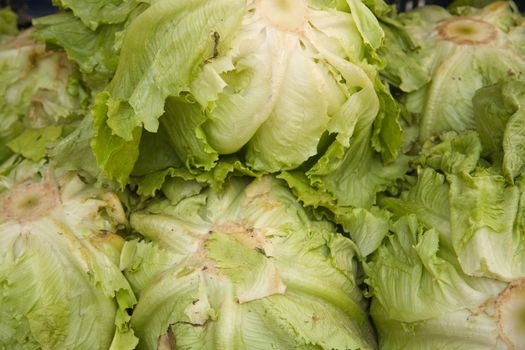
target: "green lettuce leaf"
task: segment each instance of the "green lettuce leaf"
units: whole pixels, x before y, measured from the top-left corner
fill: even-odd
[[[385,68],[380,73],[389,83],[405,92],[411,92],[419,89],[429,82],[430,77],[420,64],[419,59],[416,53],[419,48],[417,46],[409,35],[401,22],[391,18],[388,22],[382,22],[381,24],[385,34],[385,44],[378,51],[384,59],[386,64]]]
[[[230,176],[240,176],[245,175],[253,177],[258,177],[262,174],[253,171],[245,166],[237,158],[232,156],[223,158],[219,164],[210,171],[190,171],[184,167],[172,167],[162,170],[150,173],[140,177],[132,178],[131,183],[137,185],[137,193],[146,196],[153,196],[158,190],[162,189],[166,186],[170,187],[170,181],[178,179],[190,180],[194,180],[200,183],[207,184],[216,189],[220,189],[227,181]]]
[[[90,29],[80,19],[70,12],[64,12],[34,19],[33,24],[36,29],[34,36],[41,41],[44,41],[52,47],[60,47],[65,50],[69,59],[77,64],[87,85],[95,92],[103,90],[113,76],[117,67],[123,35],[130,22],[148,6],[143,4],[134,9],[127,17],[126,21],[113,24],[102,24],[95,29]]]
[[[7,144],[15,153],[19,153],[26,158],[37,161],[43,158],[47,155],[46,145],[50,142],[55,141],[62,135],[62,127],[59,125],[52,125],[47,127],[35,129],[26,129],[18,136]]]
[[[434,169],[446,173],[450,173],[454,174],[463,172],[470,173],[477,167],[482,149],[480,139],[477,133],[473,131],[467,131],[459,134],[455,132],[447,132],[439,136],[424,143],[419,156],[419,163],[424,166],[428,166]]]
[[[137,7],[140,1],[132,0],[120,0],[112,1],[100,0],[85,2],[87,1],[71,0],[53,0],[54,5],[58,6],[64,9],[70,9],[77,18],[81,19],[85,26],[92,30],[96,30],[100,24],[114,24],[124,22],[132,11]]]
[[[335,198],[337,205],[368,208],[375,204],[377,193],[385,190],[390,186],[408,170],[409,156],[400,156],[395,162],[385,165],[380,158],[379,154],[375,153],[370,143],[371,133],[371,124],[366,128],[357,130],[352,138],[352,142],[347,150],[339,142],[334,142],[323,156],[307,173],[311,183],[321,193],[329,193]]]
[[[419,170],[416,183],[407,190],[401,193],[399,197],[382,197],[379,201],[380,206],[389,210],[398,218],[411,214],[416,216],[420,224],[422,224],[428,229],[435,229],[440,235],[441,244],[445,244],[450,247],[452,243],[451,238],[449,196],[449,186],[444,176],[429,168]]]
[[[523,190],[521,185],[507,185],[505,180],[501,175],[493,174],[486,170],[480,169],[471,176],[466,174],[450,175],[450,205],[452,237],[455,250],[463,270],[470,275],[491,277],[505,281],[510,281],[524,276],[525,263],[524,240],[520,225],[516,224],[521,213],[520,209]]]
[[[135,163],[139,155],[139,148],[142,131],[142,128],[135,128],[132,139],[128,141],[118,136],[113,134],[111,130],[106,123],[105,114],[105,104],[97,104],[92,112],[94,119],[94,126],[95,134],[91,141],[91,146],[98,165],[109,178],[113,178],[120,182],[122,185],[128,182],[129,175],[132,171]],[[99,94],[96,99],[99,100],[105,100],[108,96],[104,94]]]
[[[525,83],[521,81],[509,81],[483,88],[477,91],[473,99],[474,114],[476,125],[483,147],[483,151],[496,166],[501,167],[503,175],[511,182],[522,173],[525,162],[523,151],[525,147],[525,135],[524,131],[525,115]]]
[[[67,126],[74,129],[55,142],[51,144],[47,152],[48,157],[55,163],[59,165],[61,169],[72,171],[77,171],[81,173],[85,176],[89,175],[92,179],[99,178],[101,171],[97,165],[95,157],[91,149],[91,140],[94,134],[93,125],[93,120],[92,116],[88,114],[78,123]]]
[[[439,318],[427,320],[423,322],[403,323],[393,320],[385,319],[380,315],[385,311],[379,303],[373,302],[371,308],[371,314],[378,328],[380,349],[389,350],[426,350],[447,349],[468,350],[473,348],[482,350],[503,349],[509,348],[499,336],[498,329],[495,319],[485,312],[473,313],[467,310],[460,310],[448,313]]]

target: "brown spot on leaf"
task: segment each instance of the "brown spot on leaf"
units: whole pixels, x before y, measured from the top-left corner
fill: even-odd
[[[30,181],[25,182],[15,186],[8,191],[0,195],[0,218],[20,222],[27,222],[36,220],[46,215],[60,205],[60,201],[57,184],[53,180],[48,180],[43,182],[37,183]]]
[[[525,340],[522,336],[525,330],[525,277],[511,282],[498,296],[496,299],[496,319],[500,336],[507,345],[509,349],[516,350],[521,350],[525,344]]]
[[[157,350],[172,350],[176,349],[176,339],[172,329],[172,328],[171,324],[168,328],[167,333],[163,335],[159,336],[157,343]]]

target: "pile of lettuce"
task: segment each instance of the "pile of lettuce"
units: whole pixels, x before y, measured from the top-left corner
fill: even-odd
[[[61,12],[34,20],[32,28],[18,32],[15,15],[8,9],[0,9],[0,348],[19,349],[446,349],[525,349],[525,20],[513,2],[457,1],[448,8],[427,5],[402,14],[380,0],[55,0]]]

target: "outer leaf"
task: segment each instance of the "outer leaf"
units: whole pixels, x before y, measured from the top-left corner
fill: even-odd
[[[139,1],[131,0],[103,1],[105,0],[89,1],[89,2],[74,0],[53,0],[54,4],[65,9],[71,9],[76,17],[81,19],[86,26],[92,30],[96,30],[100,23],[107,23],[111,24],[124,22],[133,9],[138,6]]]
[[[208,143],[201,125],[207,120],[197,104],[189,104],[175,98],[168,98],[165,107],[166,111],[160,120],[168,139],[178,157],[184,161],[188,168],[198,168],[206,170],[210,170],[214,166],[218,159],[218,154]]]
[[[35,36],[40,40],[62,47],[66,51],[68,58],[77,64],[82,72],[87,76],[98,89],[105,85],[111,77],[115,70],[118,62],[117,37],[117,33],[123,29],[123,25],[114,25],[112,26],[104,25],[93,31],[83,25],[81,21],[70,13],[65,12],[35,19],[33,23],[36,28]]]
[[[142,130],[141,128],[136,128],[133,133],[131,141],[127,141],[118,136],[113,134],[111,129],[106,124],[104,104],[99,103],[93,111],[95,135],[91,142],[91,146],[99,166],[103,171],[106,176],[117,179],[123,186],[128,182],[128,178],[139,155],[139,147]],[[97,101],[105,100],[107,95],[101,94],[97,97]]]
[[[77,125],[75,125],[75,129],[57,142],[53,144],[52,148],[48,150],[48,154],[63,170],[78,171],[84,175],[88,174],[93,178],[97,178],[101,170],[97,165],[95,157],[90,146],[92,137],[94,135],[92,115],[88,115]]]
[[[403,324],[396,321],[383,319],[381,315],[385,310],[377,303],[373,301],[371,309],[372,315],[379,329],[380,349],[389,350],[399,350],[403,349],[412,350],[443,350],[447,349],[468,350],[474,348],[482,350],[507,350],[507,346],[499,336],[497,325],[493,317],[484,312],[473,314],[466,309],[448,313],[439,318],[410,324]]]
[[[59,125],[54,125],[43,128],[37,129],[27,129],[17,137],[9,142],[8,145],[13,151],[22,155],[26,158],[36,161],[40,160],[47,155],[46,145],[51,141],[55,141],[62,135],[62,127]]]
[[[420,222],[428,229],[435,229],[439,232],[441,240],[441,244],[445,244],[450,247],[451,243],[449,201],[449,187],[445,180],[444,176],[431,169],[421,169],[418,175],[417,182],[407,191],[402,193],[399,198],[387,197],[380,199],[379,204],[391,211],[399,218],[409,214],[414,214]]]
[[[375,150],[380,153],[384,162],[387,163],[391,162],[397,159],[399,151],[403,142],[403,136],[401,126],[399,122],[400,109],[397,103],[389,92],[388,87],[381,82],[376,82],[379,98],[380,106],[380,110],[374,122],[374,133],[372,139],[372,144]]]
[[[170,178],[174,179],[195,180],[200,183],[207,184],[216,189],[220,189],[229,177],[247,175],[253,177],[257,177],[262,174],[253,171],[245,166],[235,157],[224,157],[218,165],[210,171],[190,171],[184,167],[171,167],[167,169],[151,173],[141,177],[132,179],[132,183],[138,184],[137,192],[142,195],[152,196],[165,185],[169,186]]]
[[[376,201],[377,193],[383,191],[406,172],[408,165],[408,157],[402,156],[395,163],[385,166],[369,144],[370,133],[363,130],[359,135],[353,137],[353,143],[347,151],[338,143],[334,143],[320,161],[307,173],[315,187],[319,188],[322,192],[326,191],[334,196],[338,205],[370,208]],[[342,160],[337,159],[342,156]]]
[[[352,15],[360,32],[363,37],[364,41],[374,49],[377,49],[382,43],[384,37],[384,33],[381,28],[377,19],[370,9],[362,2],[358,0],[347,0],[348,3],[351,10]]]
[[[421,88],[430,80],[429,74],[424,70],[419,61],[419,57],[417,53],[418,48],[401,23],[396,21],[391,21],[381,24],[385,33],[385,45],[378,50],[384,58],[385,56],[386,66],[380,73],[392,84],[405,92],[411,92]]]
[[[439,138],[425,142],[421,151],[419,160],[422,165],[428,166],[446,173],[450,173],[454,174],[463,172],[468,173],[473,171],[477,166],[480,159],[481,149],[480,136],[479,138],[476,132],[469,131],[459,134],[452,132],[444,133]]]
[[[183,90],[189,87],[193,75],[197,73],[201,63],[212,56],[215,45],[213,33],[217,31],[224,42],[228,42],[230,36],[239,24],[244,8],[242,1],[226,1],[218,0],[210,1],[194,0],[182,2],[164,1],[156,2],[134,20],[126,31],[121,52],[121,60],[114,77],[107,89],[108,99],[97,102],[106,105],[107,123],[116,134],[126,140],[131,140],[134,129],[143,125],[149,131],[156,131],[158,127],[158,119],[163,113],[164,101],[168,95],[177,95]],[[173,55],[173,48],[177,48],[177,55]]]
[[[525,83],[518,81],[511,81],[491,86],[478,90],[473,100],[476,124],[482,143],[484,152],[488,154],[493,163],[501,165],[503,174],[511,182],[522,173],[525,162],[523,151],[525,147],[525,135],[524,131],[525,115]]]
[[[504,178],[499,175],[494,175],[480,170],[476,175],[472,176],[464,174],[456,176],[450,176],[450,199],[452,235],[454,247],[463,270],[470,275],[491,277],[505,281],[509,281],[525,276],[525,255],[523,251],[523,237],[519,228],[515,226],[520,198],[520,188],[516,186],[506,186]]]

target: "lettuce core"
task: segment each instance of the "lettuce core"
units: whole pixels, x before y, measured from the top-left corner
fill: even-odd
[[[484,45],[489,44],[497,39],[497,30],[495,26],[485,21],[479,19],[464,17],[457,17],[443,23],[437,27],[437,31],[442,39],[454,42],[454,43],[462,45]]]
[[[303,0],[259,0],[256,5],[262,16],[274,27],[280,30],[294,32],[301,32],[305,27],[307,20],[307,14],[308,8],[306,2]]]
[[[18,185],[10,191],[0,196],[0,219],[14,220],[19,222],[30,221],[46,216],[49,213],[59,204],[58,190],[56,184],[51,181],[46,181],[41,183],[25,183]]]

